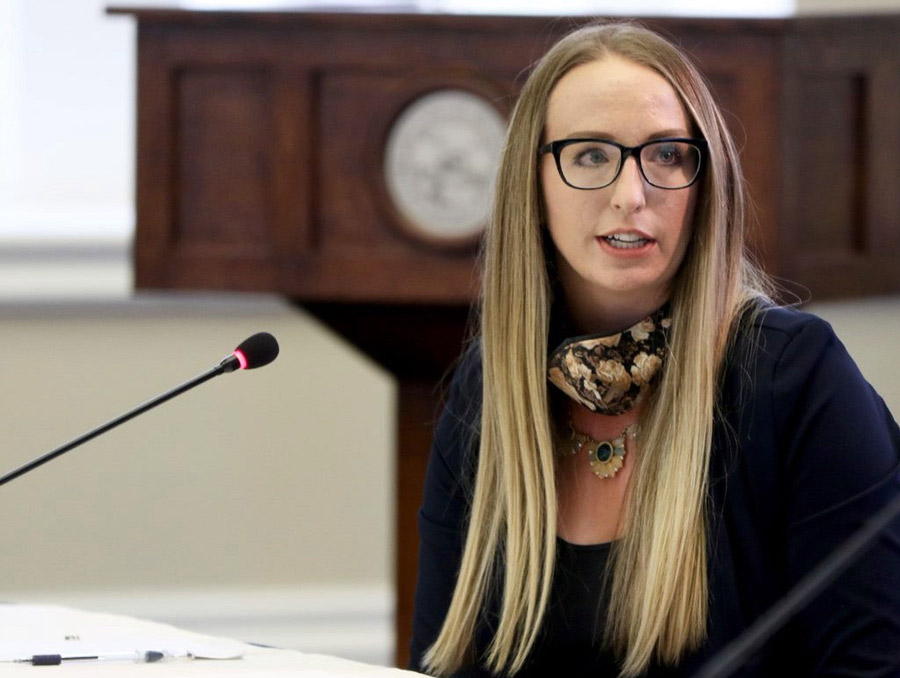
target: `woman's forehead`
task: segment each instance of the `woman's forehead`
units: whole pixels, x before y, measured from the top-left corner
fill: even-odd
[[[638,134],[656,134],[661,131],[678,131],[687,133],[691,126],[689,117],[675,89],[660,73],[650,68],[619,56],[611,55],[574,67],[559,80],[551,92],[547,109],[546,125],[548,135],[555,138],[585,134],[589,136],[619,133]]]

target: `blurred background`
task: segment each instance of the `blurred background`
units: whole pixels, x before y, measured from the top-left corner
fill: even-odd
[[[0,472],[6,472],[214,365],[248,335],[263,329],[277,335],[283,352],[272,368],[221,377],[0,489],[0,600],[67,604],[134,615],[246,640],[388,664],[393,652],[393,571],[396,384],[393,378],[299,308],[275,296],[242,294],[133,293],[129,258],[134,226],[135,104],[135,26],[129,17],[104,15],[106,3],[95,0],[0,0],[0,342],[5,358],[0,369]],[[807,306],[832,322],[864,372],[896,413],[900,412],[900,297],[879,297]],[[739,16],[900,10],[900,0],[731,0],[727,12]],[[553,2],[556,13],[709,14],[707,0]],[[547,3],[434,1],[420,6],[438,11],[546,12]],[[200,8],[253,5],[221,1],[179,3]],[[303,3],[269,1],[259,6],[295,7]],[[139,6],[173,6],[172,2],[144,2]]]

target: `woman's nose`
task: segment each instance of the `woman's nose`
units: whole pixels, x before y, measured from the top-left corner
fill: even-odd
[[[620,173],[615,182],[611,201],[614,208],[628,214],[638,211],[644,206],[646,197],[644,179],[635,157],[627,157],[624,162]]]

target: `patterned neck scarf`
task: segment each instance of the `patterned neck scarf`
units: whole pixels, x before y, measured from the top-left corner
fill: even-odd
[[[660,369],[668,350],[668,335],[671,324],[670,308],[667,304],[650,316],[620,333],[604,336],[592,335],[576,337],[564,341],[551,353],[548,363],[548,379],[572,399],[594,412],[611,415],[618,415],[630,410],[643,399],[651,381]]]

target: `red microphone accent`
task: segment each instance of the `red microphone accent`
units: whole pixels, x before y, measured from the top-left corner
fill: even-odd
[[[239,363],[239,369],[247,369],[249,363],[245,355],[242,350],[237,349],[232,353],[237,359]]]

